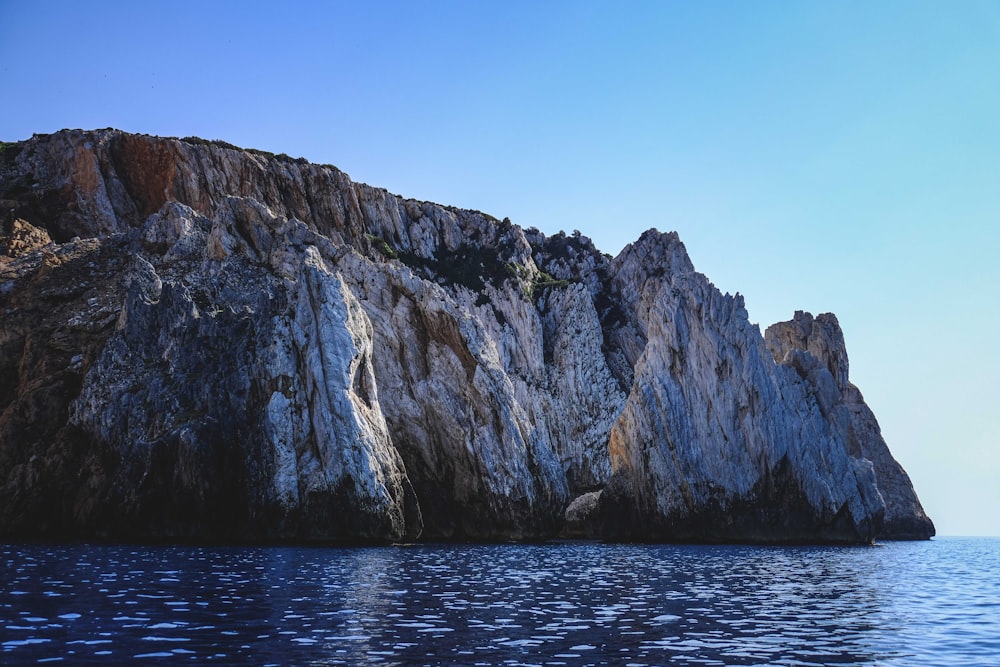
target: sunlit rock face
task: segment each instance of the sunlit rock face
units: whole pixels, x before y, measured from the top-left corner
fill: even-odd
[[[886,539],[928,539],[935,534],[934,525],[925,513],[902,466],[892,457],[874,414],[865,403],[860,391],[848,379],[849,364],[843,334],[836,316],[832,314],[821,314],[814,318],[810,314],[798,311],[792,320],[774,324],[765,331],[765,341],[776,362],[792,368],[807,384],[826,420],[840,433],[850,455],[872,461],[878,486],[885,501],[884,525],[879,537]]]
[[[760,335],[737,297],[721,294],[694,269],[677,235],[650,231],[611,259],[580,234],[548,236],[484,214],[405,199],[351,180],[332,167],[196,139],[165,139],[107,131],[62,131],[5,147],[0,163],[0,536],[258,541],[393,542],[413,540],[532,540],[559,536],[636,540],[867,542],[879,535],[927,537],[933,531],[902,469],[893,460],[861,395],[849,382],[842,336],[832,316],[801,315]]]
[[[676,234],[649,233],[621,253],[612,266],[623,307],[630,313],[634,377],[627,402],[609,437],[614,477],[602,496],[607,534],[635,539],[741,540],[766,542],[811,539],[849,543],[874,537],[882,525],[883,503],[870,462],[850,454],[802,380],[790,369],[774,363],[756,326],[749,323],[741,298],[720,294],[704,276],[695,272]]]

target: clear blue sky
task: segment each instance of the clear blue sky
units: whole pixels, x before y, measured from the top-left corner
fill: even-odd
[[[696,265],[724,291],[743,293],[752,319],[764,327],[799,310],[836,313],[846,333],[852,378],[872,405],[892,450],[909,472],[941,534],[1000,534],[1000,353],[1000,2],[591,2],[93,3],[0,1],[0,139],[13,140],[66,127],[112,127],[151,134],[213,138],[338,165],[354,178],[408,196],[486,211],[547,232],[578,229],[612,254],[649,227],[679,231]]]

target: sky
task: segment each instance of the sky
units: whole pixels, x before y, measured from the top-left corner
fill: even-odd
[[[853,380],[875,412],[892,451],[907,470],[940,535],[1000,535],[1000,352],[1000,77],[1000,1],[811,2],[429,2],[19,2],[0,0],[0,140],[12,141],[65,128],[115,128],[164,136],[199,136],[336,165],[354,178],[405,196],[479,210],[548,232],[579,230],[612,255],[651,227],[679,233],[696,267],[725,292],[743,294],[751,320],[765,327],[800,310],[836,313],[845,332]]]

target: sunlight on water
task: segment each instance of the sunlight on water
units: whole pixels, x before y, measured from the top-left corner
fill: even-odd
[[[302,664],[717,665],[918,665],[996,665],[1000,656],[1000,540],[944,538],[932,542],[896,543],[867,548],[785,548],[564,544],[542,545],[428,545],[367,549],[0,546],[0,662],[10,665],[62,660],[66,664],[192,663]]]

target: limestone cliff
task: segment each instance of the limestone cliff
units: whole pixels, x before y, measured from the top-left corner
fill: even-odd
[[[935,534],[933,523],[926,515],[914,491],[908,475],[890,453],[875,416],[866,404],[859,390],[848,379],[849,364],[843,334],[836,316],[832,314],[821,314],[814,318],[810,314],[798,311],[792,320],[774,324],[765,331],[765,341],[776,362],[792,368],[806,383],[825,419],[837,430],[852,456],[861,457],[872,462],[879,487],[886,505],[882,536],[897,539],[927,539]]]
[[[770,329],[766,340],[749,321],[740,298],[721,294],[693,268],[677,236],[651,231],[612,260],[580,234],[547,236],[480,213],[406,199],[351,180],[333,167],[197,139],[167,139],[105,131],[65,131],[3,146],[0,169],[0,536],[128,539],[386,541],[425,539],[543,539],[560,533],[613,539],[867,542],[885,530],[898,537],[926,537],[933,531],[902,469],[893,461],[859,392],[850,385],[840,333]]]

